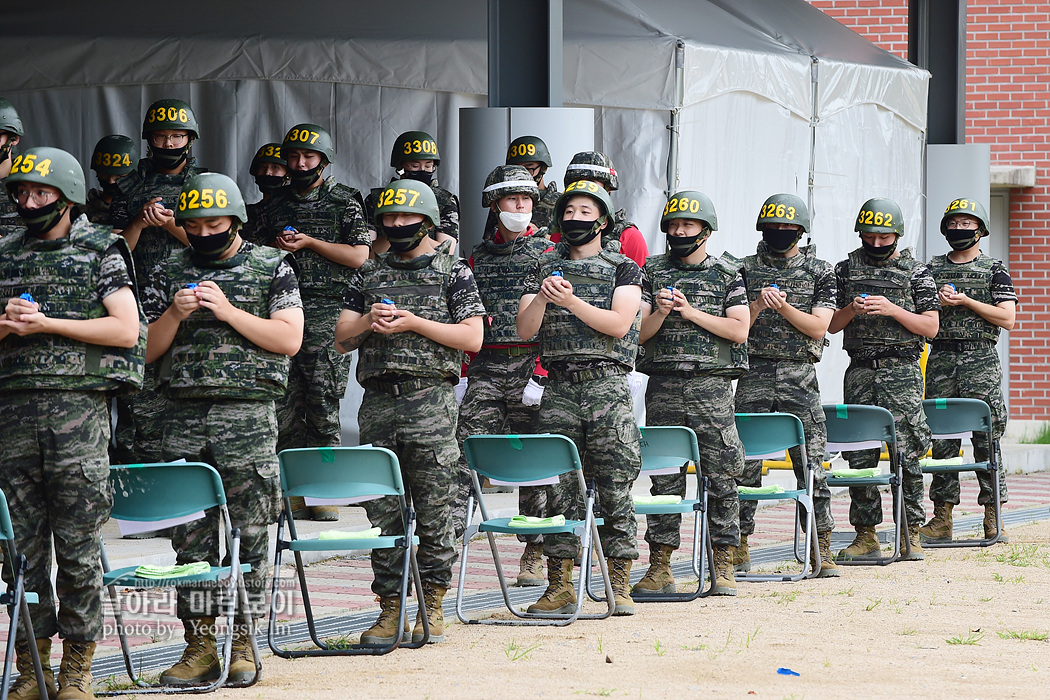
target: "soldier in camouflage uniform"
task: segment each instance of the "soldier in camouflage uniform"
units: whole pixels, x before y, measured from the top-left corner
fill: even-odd
[[[431,230],[430,235],[438,244],[451,240],[450,254],[455,254],[459,235],[459,201],[457,196],[439,185],[436,172],[441,160],[436,141],[429,133],[421,131],[407,131],[398,136],[392,147],[390,165],[396,171],[391,181],[402,179],[415,180],[427,185],[435,195],[440,211],[440,223]],[[381,227],[375,224],[375,212],[380,203],[376,197],[387,188],[380,187],[372,189],[365,201],[365,214],[373,242],[374,254],[389,251],[389,242],[384,239]]]
[[[277,450],[293,448],[338,446],[342,443],[338,403],[344,397],[349,376],[350,358],[342,356],[332,348],[332,338],[352,270],[361,266],[369,257],[369,236],[363,217],[363,206],[360,191],[321,175],[335,157],[334,145],[329,132],[319,125],[306,123],[291,128],[283,140],[281,154],[288,163],[291,184],[275,193],[263,212],[262,241],[292,253],[298,265],[299,285],[306,315],[305,333],[302,349],[292,358],[287,393],[278,403],[279,436]],[[335,506],[314,506],[308,510],[314,520],[333,521],[339,518]],[[306,507],[299,499],[292,499],[297,518],[306,514]]]
[[[595,481],[604,523],[599,529],[602,548],[608,558],[615,600],[614,615],[631,615],[635,611],[629,592],[629,576],[633,560],[637,558],[637,526],[630,489],[641,469],[640,440],[627,378],[637,355],[642,274],[636,263],[618,252],[603,250],[600,233],[611,224],[612,203],[604,188],[593,182],[582,180],[569,184],[555,207],[554,229],[564,240],[542,255],[525,282],[517,318],[518,337],[529,341],[539,333],[542,362],[549,374],[539,411],[537,431],[562,434],[574,441],[582,457],[585,478]],[[548,558],[548,588],[528,612],[571,613],[577,602],[572,580],[573,561],[580,553],[580,539],[571,533],[544,536],[544,552]],[[558,484],[548,488],[548,513],[583,520],[584,498],[573,475],[563,475]]]
[[[266,239],[263,212],[275,193],[288,184],[288,164],[281,151],[281,143],[267,143],[260,147],[250,163],[249,171],[262,195],[262,200],[246,205],[248,221],[241,233],[243,239],[259,244],[273,243]]]
[[[537,407],[524,405],[522,401],[525,388],[533,374],[539,353],[538,342],[523,343],[516,333],[516,317],[523,279],[534,268],[539,257],[550,245],[530,223],[532,209],[538,197],[538,188],[526,169],[517,165],[497,166],[486,178],[481,201],[498,219],[492,230],[488,230],[473,251],[470,262],[488,316],[482,349],[471,361],[467,370],[468,384],[459,412],[457,436],[461,448],[466,437],[479,434],[517,434],[533,432]],[[542,535],[518,535],[519,540],[526,543],[517,580],[518,586],[539,586],[545,582],[542,564]],[[461,456],[457,497],[453,509],[454,528],[458,540],[471,514],[466,513],[466,503],[472,489],[467,463]],[[539,486],[521,486],[519,490],[519,513],[535,517],[545,517],[546,489]]]
[[[736,412],[744,413],[786,412],[798,416],[804,427],[808,460],[814,476],[814,507],[819,546],[812,562],[820,577],[837,577],[840,573],[831,553],[830,537],[835,525],[831,511],[831,495],[823,466],[827,435],[815,367],[827,343],[825,334],[836,307],[836,287],[833,266],[816,257],[816,245],[798,246],[802,233],[809,234],[810,218],[806,202],[793,194],[779,194],[769,197],[762,205],[755,228],[763,233],[755,255],[746,257],[741,271],[748,294],[751,326],[748,338],[749,371],[740,378],[736,391]],[[740,501],[740,544],[734,555],[734,571],[750,571],[748,536],[754,532],[755,501]],[[761,486],[762,460],[748,460],[738,484],[753,487]],[[807,473],[798,446],[789,450],[798,489],[807,488]]]
[[[601,152],[591,151],[576,153],[567,167],[564,177],[564,183],[566,187],[573,182],[582,180],[595,182],[603,186],[607,193],[618,189],[618,174],[609,157]],[[611,242],[617,242],[619,246],[618,250],[636,262],[640,267],[644,266],[648,255],[648,249],[644,237],[635,224],[627,220],[625,210],[621,209],[613,214],[611,224],[602,232],[602,246],[608,249]]]
[[[914,259],[910,247],[898,252],[897,245],[905,227],[900,207],[892,200],[874,197],[863,204],[855,226],[863,245],[835,266],[838,309],[828,329],[833,333],[844,331],[843,345],[851,360],[844,377],[844,402],[880,406],[893,413],[898,444],[902,457],[904,512],[907,520],[910,555],[902,556],[905,560],[924,560],[918,530],[924,519],[922,475],[919,460],[930,447],[931,435],[922,409],[923,383],[919,360],[926,338],[937,336],[940,307],[933,278],[925,265]],[[874,528],[882,521],[881,495],[876,487],[850,487],[850,522],[857,532],[853,543],[836,555],[839,560],[879,558],[881,548]],[[864,469],[878,466],[879,448],[844,453],[852,469]]]
[[[0,464],[0,486],[12,504],[11,519],[19,549],[27,557],[26,590],[38,594],[40,604],[30,605],[36,644],[45,673],[49,698],[92,698],[90,669],[96,642],[103,634],[102,588],[99,537],[112,505],[107,448],[110,436],[109,393],[132,390],[141,384],[146,337],[145,324],[133,288],[131,255],[124,240],[73,212],[86,201],[83,169],[71,154],[41,146],[16,157],[5,185],[23,223],[22,231],[0,239],[0,288],[7,307],[0,321],[0,432],[3,442]],[[11,698],[42,697],[32,666],[30,645],[20,625],[16,647],[19,678],[11,689]],[[57,691],[50,665],[51,637],[57,633],[63,637],[63,653]],[[57,558],[58,611],[50,581],[53,544]],[[9,564],[3,568],[3,579],[11,586]]]
[[[147,157],[139,162],[138,169],[118,180],[120,192],[110,205],[110,224],[124,236],[132,250],[135,265],[137,290],[148,287],[149,272],[172,251],[185,246],[186,234],[174,220],[174,210],[183,185],[188,178],[202,171],[191,154],[192,145],[199,135],[197,120],[188,104],[179,99],[162,99],[150,105],[144,118],[141,137],[148,142]],[[118,397],[114,460],[120,463],[145,463],[161,461],[162,426],[166,403],[162,395],[156,391],[155,367],[147,367],[142,391],[128,397]]]
[[[428,233],[441,222],[437,200],[426,184],[413,180],[395,180],[377,198],[376,222],[389,242],[392,250],[368,261],[353,277],[335,332],[335,348],[344,354],[359,348],[357,377],[365,391],[359,414],[362,442],[390,449],[398,455],[406,488],[417,516],[418,560],[431,643],[444,640],[443,597],[450,586],[455,555],[451,511],[460,449],[455,438],[457,411],[454,386],[459,378],[463,351],[477,352],[481,347],[485,312],[470,267],[449,252],[451,243],[435,244]],[[388,645],[398,636],[400,567],[404,554],[400,549],[373,550],[371,557],[375,579],[371,588],[381,599],[381,612],[375,624],[360,637],[363,645]],[[389,497],[366,502],[370,522],[386,536],[402,534],[399,499]],[[422,617],[418,614],[415,627],[402,633],[416,642],[424,638]]]
[[[1002,372],[996,345],[1001,328],[1009,330],[1014,326],[1017,297],[1008,271],[1003,263],[982,253],[979,244],[980,238],[988,235],[988,217],[983,204],[971,199],[955,199],[947,206],[939,228],[954,251],[931,258],[929,267],[938,288],[938,296],[942,307],[939,333],[933,341],[926,368],[926,396],[932,398],[977,398],[989,405],[992,418],[992,439],[997,441],[1004,435],[1008,415],[1002,392]],[[934,516],[919,532],[925,542],[951,542],[953,529],[952,509],[960,502],[959,473],[936,473],[930,488],[930,497],[934,504]],[[984,532],[986,538],[994,537],[999,527],[995,513],[993,486],[987,472],[976,472],[980,488],[978,503],[985,507]],[[958,456],[961,440],[933,441],[933,458],[944,459]],[[987,433],[972,437],[975,462],[988,461]],[[1008,499],[1004,464],[996,443],[1000,497],[1004,504]],[[999,541],[1008,542],[1005,527],[1000,534]]]
[[[0,181],[4,181],[11,171],[11,167],[14,156],[14,148],[24,134],[22,122],[14,106],[4,98],[0,97]],[[13,233],[20,232],[24,226],[18,215],[15,204],[6,197],[0,196],[0,237]]]
[[[730,596],[737,594],[731,560],[739,539],[739,503],[736,481],[742,474],[744,451],[736,429],[731,381],[747,371],[747,340],[749,324],[746,289],[735,265],[706,252],[706,242],[718,226],[716,212],[709,198],[701,192],[685,190],[672,194],[665,206],[660,225],[666,236],[669,253],[650,257],[644,269],[641,338],[645,348],[638,368],[650,376],[646,392],[647,424],[652,425],[683,425],[695,430],[701,450],[699,467],[709,481],[709,519],[716,574],[712,594]],[[632,592],[635,597],[676,591],[669,564],[672,552],[680,546],[680,514],[647,516],[646,540],[650,548],[650,567]],[[685,496],[685,467],[676,475],[652,476],[651,494]]]
[[[538,190],[538,200],[532,211],[532,222],[538,229],[548,229],[555,205],[560,195],[556,182],[545,183],[545,174],[552,165],[552,158],[544,141],[536,136],[522,136],[512,141],[508,148],[506,159],[506,165],[516,164],[523,166],[536,182]],[[494,226],[494,216],[490,214],[487,226]]]
[[[93,151],[90,168],[95,172],[101,189],[90,188],[87,194],[87,202],[83,211],[91,223],[111,226],[110,215],[110,207],[113,201],[120,193],[119,179],[136,170],[139,160],[139,147],[131,138],[121,135],[108,135],[98,141]]]
[[[290,356],[299,350],[303,333],[303,314],[295,274],[283,252],[242,240],[237,231],[247,220],[244,202],[235,182],[222,174],[207,173],[188,178],[180,194],[176,215],[187,234],[190,247],[173,252],[150,273],[150,286],[144,290],[144,304],[150,323],[146,360],[159,365],[158,385],[170,401],[164,419],[163,460],[201,461],[215,466],[223,480],[232,527],[241,529],[241,561],[252,567],[245,577],[251,607],[235,628],[229,682],[250,683],[257,673],[249,635],[254,619],[265,614],[265,586],[268,575],[268,525],[276,521],[280,492],[276,451],[277,429],[274,400],[284,395]],[[186,649],[180,661],[160,675],[162,685],[181,686],[213,681],[221,674],[213,627],[219,603],[209,590],[202,596],[179,589],[177,613],[185,627]],[[221,564],[217,509],[202,518],[174,528],[172,540],[179,564],[200,561]]]

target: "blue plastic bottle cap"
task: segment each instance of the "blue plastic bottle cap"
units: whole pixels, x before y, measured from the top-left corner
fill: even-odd
[[[187,290],[188,289],[196,289],[198,285],[196,284],[198,283],[193,283],[191,282],[186,285]]]
[[[20,299],[26,300],[27,301],[31,303],[35,303],[35,301],[30,293],[27,292],[20,295]]]
[[[665,288],[667,289],[667,290],[672,292],[673,294],[674,288],[673,286],[669,286]]]
[[[868,294],[865,293],[860,295],[862,299],[868,297]]]
[[[283,230],[287,232],[290,231],[291,231],[293,232],[297,230],[294,227],[290,226],[285,226]]]
[[[385,304],[389,304],[392,305],[394,304],[393,300],[392,300],[388,298],[382,298],[381,302]]]
[[[563,275],[562,271],[554,271],[550,274],[553,276],[563,277]]]
[[[951,288],[954,292],[957,289],[955,285],[948,282],[946,286],[951,287]]]
[[[779,288],[778,284],[774,283],[773,283],[768,286],[771,288],[779,290]]]

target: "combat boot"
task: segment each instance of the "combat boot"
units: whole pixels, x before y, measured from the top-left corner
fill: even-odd
[[[443,599],[448,589],[439,587],[427,582],[423,582],[423,600],[425,604],[429,626],[429,644],[444,642],[444,632]],[[422,609],[417,611],[416,623],[411,634],[412,643],[422,641],[424,634],[424,628],[422,618]]]
[[[559,558],[549,557],[547,562],[548,572],[548,586],[539,600],[527,609],[527,613],[568,614],[573,612],[577,603],[577,599],[573,584],[573,560],[569,558]]]
[[[747,535],[740,535],[740,545],[734,550],[733,563],[733,568],[734,572],[746,573],[750,571],[751,567],[751,562],[749,549]]]
[[[331,522],[338,521],[339,517],[339,512],[337,507],[333,506],[310,506],[309,509],[311,520],[319,522]]]
[[[738,593],[735,581],[732,560],[735,547],[731,545],[715,545],[713,554],[715,573],[715,581],[710,595],[723,596],[734,596]]]
[[[631,559],[623,558],[611,558],[607,561],[611,585],[614,595],[614,601],[615,605],[613,614],[617,616],[629,616],[634,614],[634,602],[630,594],[630,571],[633,563]]]
[[[985,514],[983,522],[983,527],[986,539],[993,537],[998,530],[994,504],[985,504]],[[998,543],[1009,543],[1009,536],[1004,526],[999,535]]]
[[[184,620],[184,638],[187,645],[179,661],[160,675],[161,685],[176,686],[195,685],[213,681],[219,678],[221,671],[216,645],[215,632],[215,617]]]
[[[910,547],[910,551],[902,551],[900,558],[901,561],[920,561],[925,559],[925,555],[922,549],[920,541],[921,537],[919,532],[920,528],[918,525],[910,526],[907,534]]]
[[[254,623],[242,624],[235,625],[232,643],[230,665],[227,680],[227,684],[244,684],[252,682],[256,676],[256,664],[250,636]]]
[[[817,578],[840,577],[840,570],[835,563],[831,551],[830,546],[831,532],[825,532],[823,533],[818,533],[818,544],[817,551],[811,553],[811,564],[815,572],[819,568]]]
[[[22,639],[16,643],[16,668],[19,674],[18,678],[12,685],[7,697],[13,700],[41,700],[35,669],[32,662],[31,650],[28,641]],[[52,643],[50,638],[35,640],[45,680],[46,697],[50,700],[55,700],[58,692],[53,671],[50,664],[50,658]]]
[[[527,543],[520,561],[520,567],[515,586],[524,587],[540,586],[545,583],[542,556],[542,543]]]
[[[836,557],[836,561],[850,561],[854,559],[873,559],[881,556],[881,547],[874,526],[855,526],[856,535],[852,543],[847,547],[840,551]]]
[[[933,543],[943,543],[950,542],[953,537],[953,512],[954,504],[934,501],[934,516],[924,525],[918,529],[922,542]]]
[[[398,596],[384,597],[380,599],[380,614],[373,626],[361,634],[360,644],[370,646],[388,646],[392,644],[398,632],[398,622],[400,614],[400,599]],[[405,641],[409,640],[411,636],[411,629],[406,615],[404,629],[401,639]]]
[[[652,544],[650,548],[650,558],[649,567],[641,580],[632,589],[630,594],[634,597],[644,597],[648,595],[671,593],[676,593],[676,587],[673,574],[670,568],[670,560],[675,549],[669,546]]]
[[[65,639],[63,643],[63,652],[57,682],[58,691],[57,700],[89,700],[95,698],[91,684],[92,679],[91,670],[92,661],[96,646],[96,642],[84,642]]]

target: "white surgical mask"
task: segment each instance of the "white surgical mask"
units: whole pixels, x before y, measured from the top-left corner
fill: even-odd
[[[519,233],[525,230],[530,224],[532,215],[531,212],[524,213],[512,212],[507,212],[499,211],[499,219],[503,226],[510,232]]]

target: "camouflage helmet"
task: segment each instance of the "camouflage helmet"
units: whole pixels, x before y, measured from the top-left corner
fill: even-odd
[[[261,146],[254,156],[250,164],[249,170],[249,174],[254,176],[257,168],[260,164],[270,163],[280,165],[287,168],[287,159],[283,157],[281,149],[282,144],[273,142]]]
[[[180,193],[175,214],[176,221],[180,226],[182,221],[189,219],[229,216],[236,218],[243,224],[248,222],[245,203],[238,187],[232,179],[220,173],[201,173],[187,178]]]
[[[407,131],[398,136],[393,145],[391,153],[390,166],[396,169],[401,169],[403,162],[410,160],[432,160],[436,166],[440,164],[440,156],[436,141],[429,133],[422,131]]]
[[[989,235],[988,224],[989,218],[986,210],[983,204],[974,199],[967,199],[959,198],[952,201],[945,210],[940,223],[940,232],[947,237],[947,223],[949,218],[958,215],[967,215],[976,218],[980,224],[979,230],[983,232],[982,236]]]
[[[580,180],[568,184],[563,192],[555,203],[554,214],[550,227],[552,233],[562,233],[561,223],[565,209],[569,200],[576,196],[583,195],[588,196],[599,202],[603,211],[598,218],[612,217],[614,211],[611,199],[607,191],[602,187],[590,180]]]
[[[538,162],[547,167],[552,167],[552,160],[548,149],[544,141],[536,136],[522,136],[513,140],[509,145],[506,158],[506,164],[522,164],[532,162]]]
[[[13,104],[5,98],[0,97],[0,132],[10,132],[20,137],[24,135],[24,131],[22,122]]]
[[[401,213],[420,214],[430,221],[430,228],[440,225],[440,211],[433,190],[425,184],[415,180],[405,179],[391,181],[382,191],[377,200],[374,223],[381,231],[383,227],[382,220],[383,213]]]
[[[75,157],[63,150],[50,147],[34,147],[14,158],[9,176],[4,180],[11,200],[15,201],[15,191],[18,183],[22,182],[35,183],[56,188],[68,202],[82,205],[86,203],[85,177],[82,167]]]
[[[139,158],[139,148],[137,142],[126,136],[118,134],[105,136],[97,142],[92,153],[90,168],[100,175],[113,175],[122,176],[134,170],[137,166]]]
[[[299,149],[310,150],[320,153],[328,163],[333,163],[335,154],[334,143],[329,132],[324,128],[316,124],[308,123],[301,123],[292,127],[285,136],[281,145],[282,156],[287,160],[287,153],[289,149]]]
[[[896,202],[887,198],[872,198],[865,202],[861,208],[855,226],[855,231],[862,233],[892,233],[902,237],[904,231],[904,223],[902,211]]]
[[[698,191],[690,190],[680,190],[669,197],[663,211],[660,222],[660,230],[667,234],[670,221],[676,219],[688,219],[702,222],[712,231],[718,230],[717,215],[713,203],[707,195]]]
[[[193,139],[199,138],[199,130],[196,118],[191,108],[184,100],[169,98],[156,101],[150,105],[144,118],[142,130],[142,138],[147,140],[150,133],[161,130],[183,130],[188,131]]]
[[[527,170],[522,165],[501,165],[493,169],[486,178],[482,196],[482,206],[487,209],[493,203],[506,196],[514,194],[526,194],[530,196],[535,204],[539,197],[537,184]]]
[[[601,152],[593,151],[588,151],[575,154],[566,169],[564,177],[564,183],[567,188],[570,183],[580,180],[591,180],[603,183],[608,191],[618,190],[618,176],[610,158]]]
[[[810,218],[807,205],[800,197],[787,193],[773,194],[766,199],[761,208],[756,224],[756,230],[761,231],[767,223],[781,223],[799,225],[801,232],[808,232],[810,227]]]

